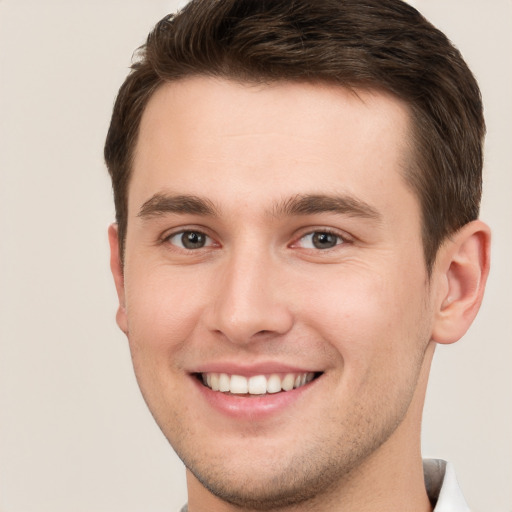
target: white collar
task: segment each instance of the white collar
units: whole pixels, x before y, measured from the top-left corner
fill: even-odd
[[[431,502],[435,505],[434,512],[471,512],[463,496],[456,478],[454,467],[451,463],[438,459],[424,459],[423,464],[426,489]]]

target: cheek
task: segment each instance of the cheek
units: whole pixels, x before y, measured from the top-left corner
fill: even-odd
[[[401,279],[396,273],[383,274],[366,269],[335,275],[329,282],[329,286],[325,286],[320,289],[312,282],[307,284],[310,293],[305,297],[302,306],[307,323],[332,345],[342,357],[346,371],[356,368],[358,372],[365,372],[376,366],[398,367],[409,357],[415,357],[420,341],[425,335],[424,323],[425,319],[425,284],[416,276],[415,281]]]
[[[183,394],[183,354],[185,345],[196,326],[202,310],[202,298],[198,290],[192,284],[173,276],[162,268],[150,269],[146,268],[138,274],[126,272],[126,300],[128,324],[128,338],[134,371],[142,394],[149,408],[164,432],[172,432],[181,424],[176,415],[185,406],[180,398]]]
[[[176,350],[193,330],[197,324],[203,310],[204,292],[189,279],[184,279],[158,268],[155,272],[147,271],[139,276],[134,276],[132,280],[128,273],[126,283],[126,303],[130,344],[138,351],[154,352],[158,354]]]

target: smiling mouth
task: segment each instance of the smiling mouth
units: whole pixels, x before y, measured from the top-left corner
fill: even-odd
[[[237,395],[264,395],[290,391],[304,386],[322,374],[311,372],[261,375],[255,375],[248,377],[234,374],[220,373],[212,373],[196,374],[197,378],[208,388],[215,391]]]

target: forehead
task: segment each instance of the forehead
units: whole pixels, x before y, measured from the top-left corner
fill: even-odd
[[[142,117],[129,194],[129,211],[135,209],[156,193],[168,190],[201,195],[217,195],[220,201],[243,197],[268,209],[271,201],[302,193],[349,192],[356,195],[392,200],[390,194],[409,191],[403,176],[407,164],[410,117],[407,107],[399,100],[383,92],[347,89],[336,85],[301,83],[250,84],[203,77],[196,77],[165,84],[151,98]]]

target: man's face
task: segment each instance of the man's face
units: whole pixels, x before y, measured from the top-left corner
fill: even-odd
[[[283,83],[266,86],[244,85],[222,80],[195,78],[162,86],[150,100],[142,120],[130,187],[124,278],[118,322],[128,336],[137,379],[149,407],[162,430],[194,476],[223,500],[258,507],[306,499],[337,483],[359,467],[376,459],[391,445],[400,447],[408,436],[410,405],[422,391],[432,320],[429,289],[422,248],[419,203],[403,179],[410,130],[407,109],[392,97],[376,92],[352,92],[336,86]]]

